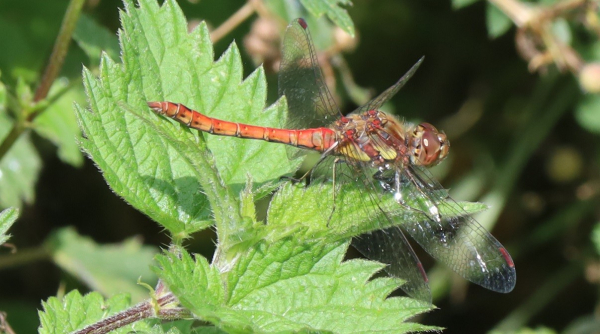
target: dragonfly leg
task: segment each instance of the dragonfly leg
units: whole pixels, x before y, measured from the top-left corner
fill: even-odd
[[[419,187],[417,187],[423,196],[421,197],[427,201],[427,210],[420,209],[407,204],[404,198],[402,190],[406,185],[407,181],[402,179],[402,172],[397,170],[393,172],[393,177],[384,175],[384,171],[390,171],[390,169],[380,168],[373,176],[374,179],[378,181],[384,190],[392,193],[395,201],[404,208],[411,211],[415,211],[436,222],[441,222],[441,216],[436,204],[431,201]],[[407,182],[416,182],[412,174],[407,169],[405,174],[409,175],[410,180]]]
[[[283,180],[285,180],[290,181],[294,183],[299,183],[303,181],[308,185],[309,181],[308,175],[310,174],[311,170],[309,170],[301,176],[302,177],[297,178],[290,176],[282,176],[278,179]]]
[[[334,160],[333,166],[332,177],[333,178],[332,183],[332,200],[333,206],[328,218],[327,221],[326,227],[329,227],[330,222],[336,209],[336,168],[337,164],[341,162],[342,161],[339,157]]]

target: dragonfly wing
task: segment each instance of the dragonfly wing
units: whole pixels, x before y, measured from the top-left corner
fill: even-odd
[[[390,87],[375,98],[370,101],[366,104],[353,111],[353,113],[361,114],[370,110],[378,110],[381,106],[395,95],[408,81],[415,73],[422,63],[425,57],[422,57],[412,66],[410,70],[401,77],[394,85]]]
[[[393,223],[393,219],[400,219],[389,214],[383,209],[384,205],[382,201],[388,199],[388,194],[381,191],[380,185],[375,183],[373,178],[368,176],[375,170],[366,163],[355,161],[344,161],[340,158],[328,157],[316,165],[313,170],[311,176],[312,181],[329,181],[335,184],[335,209],[327,211],[323,207],[324,216],[350,222],[355,225],[366,226],[381,226],[382,228],[353,238],[352,245],[368,259],[386,264],[384,270],[391,276],[399,278],[406,282],[400,287],[410,296],[426,302],[431,303],[431,294],[426,274],[420,261],[398,225]],[[344,149],[349,156],[357,156],[356,146],[350,145]],[[318,198],[317,202],[326,202],[326,196]],[[335,224],[331,228],[336,229]]]
[[[294,128],[309,128],[329,125],[341,115],[335,102],[325,83],[317,58],[314,46],[305,21],[300,18],[293,21],[287,28],[283,42],[283,49],[278,80],[279,84],[278,91],[280,96],[285,95],[287,100],[289,109],[288,126]]]
[[[387,229],[378,230],[354,238],[352,242],[353,247],[366,257],[366,258],[386,264],[385,271],[392,276],[403,279],[405,282],[401,287],[408,295],[414,298],[431,303],[432,298],[426,274],[422,265],[403,233],[398,227],[392,227]]]
[[[447,195],[446,191],[431,175],[425,168],[418,166],[409,166],[404,171],[402,185],[403,197],[408,205],[423,212],[421,220],[404,222],[402,226],[404,230],[428,252],[431,256],[444,263],[454,271],[468,280],[491,290],[504,293],[512,291],[516,282],[516,273],[513,261],[504,247],[484,228]]]

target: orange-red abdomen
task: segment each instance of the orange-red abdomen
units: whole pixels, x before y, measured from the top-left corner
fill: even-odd
[[[181,104],[169,102],[148,102],[148,106],[156,112],[163,115],[170,117],[188,126],[211,134],[269,141],[315,150],[320,152],[324,152],[335,144],[336,140],[335,132],[331,129],[323,127],[319,128],[299,130],[291,130],[257,126],[231,122],[209,117],[196,111],[192,110]]]

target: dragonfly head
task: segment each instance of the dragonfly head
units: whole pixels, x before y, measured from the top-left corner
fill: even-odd
[[[441,162],[448,155],[450,144],[445,133],[439,131],[432,125],[428,123],[420,123],[415,129],[413,133],[411,162],[416,165],[428,167],[434,166]]]

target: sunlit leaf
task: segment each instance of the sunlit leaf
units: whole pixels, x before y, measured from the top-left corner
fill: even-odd
[[[278,103],[265,110],[266,84],[262,67],[255,71],[244,80],[239,52],[234,44],[215,62],[206,24],[200,24],[193,32],[188,33],[186,20],[176,3],[168,0],[161,8],[153,1],[143,1],[139,10],[128,2],[122,16],[123,30],[120,34],[123,64],[116,63],[107,56],[102,59],[99,79],[86,70],[84,80],[93,113],[76,107],[81,126],[87,138],[81,142],[81,146],[100,168],[111,187],[135,207],[151,217],[175,234],[183,236],[209,226],[212,222],[208,202],[221,211],[215,214],[217,222],[239,220],[229,208],[235,206],[223,183],[242,190],[249,174],[257,183],[268,183],[296,170],[300,162],[288,160],[284,146],[261,142],[210,136],[205,141],[204,136],[154,114],[146,105],[147,101],[172,101],[179,102],[206,114],[223,119],[267,126],[280,126],[284,124],[284,104]]]
[[[59,334],[68,333],[83,328],[119,311],[123,310],[131,304],[129,297],[126,295],[117,295],[106,300],[98,293],[94,292],[83,296],[76,290],[66,295],[61,299],[53,297],[42,303],[43,311],[39,312],[41,325],[39,329],[39,334]],[[117,329],[110,333],[121,334],[150,330],[150,326],[143,321],[126,326]]]
[[[239,258],[236,264],[226,276],[228,291],[224,290],[220,280],[223,276],[202,257],[196,256],[195,260],[185,252],[180,256],[164,255],[157,257],[161,267],[156,269],[158,274],[178,297],[181,302],[199,318],[212,323],[226,331],[240,332],[273,333],[300,331],[320,331],[342,333],[355,333],[373,331],[392,333],[400,333],[431,330],[435,328],[404,321],[430,309],[426,303],[403,297],[386,298],[401,283],[397,279],[387,278],[370,279],[373,274],[382,269],[383,265],[362,260],[342,261],[348,246],[348,242],[336,242],[304,243],[294,238],[288,238],[271,244],[260,243]]]

